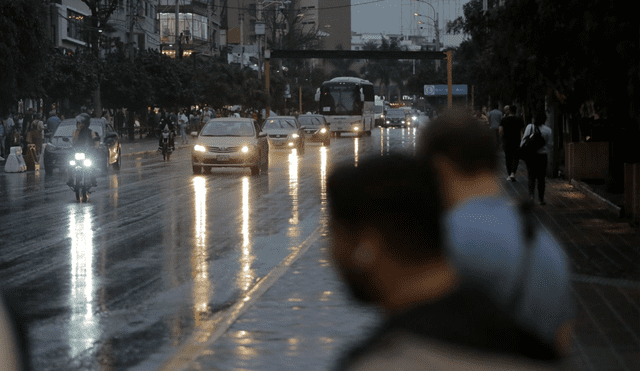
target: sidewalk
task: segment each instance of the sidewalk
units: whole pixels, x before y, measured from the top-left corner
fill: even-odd
[[[627,222],[618,218],[615,212],[595,201],[564,180],[548,178],[546,196],[547,206],[535,206],[534,213],[543,226],[553,232],[562,244],[573,269],[572,281],[576,310],[574,353],[565,363],[565,370],[640,370],[640,238]],[[325,236],[313,246],[242,316],[227,331],[211,348],[199,356],[190,366],[190,370],[208,369],[223,370],[241,369],[246,370],[278,369],[319,370],[330,369],[342,352],[363,336],[379,318],[375,311],[355,306],[348,300],[343,287],[329,263],[326,248],[328,240]],[[517,182],[502,181],[505,192],[516,199],[527,196],[526,167],[522,162],[517,175]]]

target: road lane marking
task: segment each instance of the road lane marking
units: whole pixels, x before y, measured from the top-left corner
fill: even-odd
[[[180,349],[174,353],[172,357],[161,366],[158,370],[163,371],[176,371],[185,370],[201,355],[215,343],[239,317],[255,303],[288,269],[295,261],[299,259],[322,234],[324,227],[319,225],[309,236],[296,250],[291,253],[258,282],[257,284],[232,306],[226,310],[215,315],[208,321],[209,325],[204,328],[194,329],[194,332]]]

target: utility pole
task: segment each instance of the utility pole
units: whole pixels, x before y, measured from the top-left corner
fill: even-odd
[[[129,58],[131,63],[133,63],[134,62],[133,33],[135,22],[136,9],[134,9],[134,4],[137,0],[130,0],[129,3],[130,19],[128,43],[129,45]]]
[[[240,36],[241,52],[241,56],[240,60],[241,64],[241,70],[243,69],[244,65],[244,23],[243,25],[244,17],[244,13],[240,13],[240,31],[241,35]]]
[[[179,22],[179,0],[175,0],[175,41],[174,45],[175,51],[175,55],[176,59],[182,57],[178,55],[179,51],[181,55],[180,41]]]

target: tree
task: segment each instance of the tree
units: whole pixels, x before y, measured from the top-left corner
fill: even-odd
[[[45,53],[48,41],[45,34],[44,23],[40,21],[44,19],[45,9],[43,2],[36,0],[18,0],[14,1],[1,1],[0,6],[0,48],[0,87],[0,114],[6,114],[20,97],[36,97],[42,92],[38,79],[45,63],[42,57]]]
[[[78,107],[85,103],[86,97],[91,95],[98,86],[98,80],[99,76],[95,67],[96,63],[91,54],[78,52],[79,53],[66,54],[50,45],[43,59],[47,61],[41,75],[41,82],[45,96],[50,100],[54,102],[62,102],[68,99],[71,104]]]

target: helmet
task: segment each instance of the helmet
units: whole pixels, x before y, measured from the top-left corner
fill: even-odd
[[[86,113],[82,113],[76,117],[76,123],[78,124],[82,124],[86,127],[89,127],[90,123],[90,116]]]

